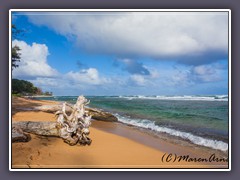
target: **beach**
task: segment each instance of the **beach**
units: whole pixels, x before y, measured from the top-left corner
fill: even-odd
[[[12,168],[228,168],[228,162],[217,162],[216,158],[222,158],[222,154],[218,151],[209,151],[209,149],[199,148],[179,145],[170,141],[166,138],[163,140],[143,130],[140,130],[132,126],[128,126],[118,122],[107,122],[92,120],[92,125],[90,128],[90,137],[93,143],[89,146],[83,146],[79,144],[74,146],[70,146],[63,142],[62,138],[42,136],[31,134],[31,140],[28,142],[24,142],[12,143],[12,152],[11,156],[12,160]],[[41,100],[37,100],[13,97],[12,102],[12,122],[23,121],[49,121],[56,122],[55,114],[38,111],[32,111],[31,108],[42,105],[57,104],[60,102]],[[215,155],[216,159],[212,158],[212,162],[206,162],[214,153]],[[178,159],[182,156],[189,156],[188,160]],[[174,163],[172,159],[177,158]]]

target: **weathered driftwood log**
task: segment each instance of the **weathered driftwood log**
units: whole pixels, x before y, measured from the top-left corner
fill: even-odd
[[[12,130],[15,129],[20,129],[25,132],[34,134],[38,135],[49,136],[54,136],[59,137],[59,131],[57,127],[57,123],[55,122],[43,122],[25,121],[21,121],[17,122],[13,122],[12,125]]]
[[[60,105],[45,105],[34,107],[34,108],[33,110],[45,112],[52,113],[56,113],[57,111],[61,111],[62,109],[62,105],[58,104]],[[72,109],[68,106],[65,107],[65,112],[67,113],[71,113],[72,111]]]
[[[24,133],[22,129],[17,127],[13,127],[12,130],[12,142],[28,142],[31,138],[32,137],[28,134]]]
[[[116,122],[118,121],[117,117],[116,117],[110,113],[98,110],[99,109],[90,108],[86,108],[86,112],[87,110],[88,112],[92,117],[93,119],[98,120],[109,122]]]
[[[12,125],[12,133],[13,141],[27,141],[30,137],[24,132],[33,133],[38,135],[51,136],[58,136],[62,138],[67,143],[71,145],[75,145],[78,143],[85,145],[90,145],[92,141],[88,136],[90,132],[89,128],[91,124],[91,117],[85,109],[85,106],[90,103],[84,96],[79,96],[77,100],[76,104],[72,105],[66,103],[66,102],[62,104],[61,110],[59,110],[55,113],[57,117],[57,122],[35,122],[31,121],[19,122],[14,122]],[[70,108],[69,113],[66,112],[67,107]]]
[[[67,143],[71,145],[74,145],[78,143],[85,145],[90,145],[92,141],[88,136],[90,132],[89,129],[90,124],[91,126],[91,115],[89,115],[85,109],[85,106],[89,104],[90,102],[83,96],[79,96],[76,102],[73,106],[69,104],[65,103],[63,103],[62,108],[61,110],[54,113],[58,116],[57,121],[59,130],[59,134],[62,139]],[[71,114],[69,115],[67,114],[66,109],[67,106],[71,108]]]
[[[106,112],[93,108],[85,108],[88,114],[92,116],[92,119],[104,121],[109,122],[114,122],[118,121],[117,117],[116,117],[110,113]],[[33,109],[36,110],[50,113],[54,113],[58,111],[61,111],[62,107],[61,105],[44,105],[36,107]],[[67,105],[65,111],[67,114],[72,112],[72,108]]]
[[[12,125],[12,142],[27,142],[31,140],[31,136],[27,133],[30,133],[43,136],[52,136],[59,137],[59,131],[57,128],[57,123],[55,122],[42,122],[24,121],[21,121],[17,122],[13,122]]]

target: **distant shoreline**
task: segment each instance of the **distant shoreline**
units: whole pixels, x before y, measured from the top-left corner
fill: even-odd
[[[30,96],[23,96],[21,97],[28,98],[35,98],[48,97],[53,97],[53,95],[34,95]]]

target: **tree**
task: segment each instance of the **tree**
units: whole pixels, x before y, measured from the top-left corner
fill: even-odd
[[[12,57],[11,56],[12,64],[12,71],[13,69],[14,68],[15,68],[19,66],[17,63],[18,61],[19,63],[21,59],[21,55],[20,50],[21,50],[18,46],[14,46],[13,48],[12,46],[12,55],[11,53]],[[15,25],[12,25],[12,39],[16,39],[19,38],[19,34],[20,36],[23,31],[18,29]]]
[[[14,46],[13,48],[12,46],[12,58],[11,56],[12,62],[12,71],[14,67],[15,68],[19,66],[17,63],[18,61],[19,63],[21,59],[21,55],[19,51],[21,50],[18,46]]]
[[[12,79],[12,93],[17,94],[30,95],[28,94],[32,95],[37,93],[37,90],[38,88],[34,86],[31,82],[23,80],[16,79]]]
[[[42,89],[37,87],[36,94],[38,95],[42,95],[43,93]]]
[[[47,91],[43,94],[47,96],[52,96],[52,92],[49,92]]]
[[[12,39],[14,40],[15,39],[19,39],[23,36],[25,36],[23,35],[27,32],[25,30],[19,29],[16,27],[17,26],[13,24],[12,27]]]

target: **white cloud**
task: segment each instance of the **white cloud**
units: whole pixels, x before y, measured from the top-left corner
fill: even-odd
[[[193,78],[195,78],[196,81],[207,82],[213,82],[222,80],[221,73],[221,69],[217,68],[218,65],[217,64],[214,64],[210,65],[202,65],[194,67],[193,67],[191,71]]]
[[[75,82],[73,83],[81,84],[96,85],[100,85],[111,82],[110,81],[110,80],[106,78],[100,77],[97,69],[93,68],[88,68],[90,69],[82,69],[82,70],[78,72],[74,72],[72,71],[68,72],[65,76],[68,80]]]
[[[150,73],[148,74],[131,74],[128,80],[128,84],[135,86],[144,86],[146,87],[151,86],[151,87],[155,86],[155,84],[159,79],[160,75],[158,71],[156,69],[145,66],[141,66],[143,67]]]
[[[130,82],[134,84],[132,85],[145,86],[147,81],[146,80],[144,76],[143,75],[135,74],[133,75],[131,75],[130,78]]]
[[[94,68],[83,69],[78,72],[71,71],[65,74],[61,75],[47,63],[47,56],[49,55],[48,48],[45,44],[40,44],[34,43],[30,45],[23,41],[14,40],[11,45],[15,46],[16,45],[20,47],[21,51],[20,50],[21,56],[21,61],[18,63],[19,67],[13,70],[13,77],[19,77],[30,78],[32,82],[41,86],[50,86],[52,87],[61,86],[61,82],[65,82],[65,84],[70,84],[66,81],[77,83],[75,84],[90,85],[99,85],[109,83],[111,80],[100,76],[98,70]]]
[[[34,79],[28,80],[31,81],[35,86],[40,87],[45,91],[52,91],[56,94],[61,95],[71,95],[72,92],[75,95],[79,95],[76,93],[82,93],[87,94],[88,92],[97,91],[96,86],[101,86],[101,90],[108,88],[109,84],[111,88],[112,86],[112,82],[110,78],[101,77],[99,74],[98,70],[94,68],[90,68],[88,69],[84,69],[78,72],[75,72],[71,71],[65,74],[59,74],[58,76],[54,77],[37,77]]]
[[[170,78],[169,77],[165,83],[170,86],[175,86],[177,87],[182,86],[186,87],[194,84],[194,82],[191,75],[189,70],[181,70],[177,69]]]
[[[227,13],[211,12],[190,12],[168,13],[164,12],[160,13],[111,13],[100,12],[96,13],[64,13],[64,16],[59,13],[54,13],[46,15],[28,15],[30,21],[38,25],[45,25],[53,29],[58,33],[70,37],[75,37],[72,39],[77,39],[77,43],[80,47],[92,52],[107,53],[125,57],[128,55],[141,56],[148,56],[158,58],[164,58],[182,56],[196,56],[211,52],[222,52],[227,54],[228,48],[228,17]],[[201,59],[192,59],[192,61],[204,61]]]
[[[26,42],[17,40],[12,41],[12,46],[16,45],[21,49],[20,53],[21,55],[21,59],[19,63],[18,62],[19,67],[15,68],[13,71],[13,77],[37,77],[35,76],[44,77],[50,77],[55,76],[59,73],[49,65],[48,66],[47,59],[48,54],[49,56],[48,47],[44,44],[31,43],[33,44],[29,46]]]
[[[36,77],[38,78],[35,79],[30,81],[32,82],[32,83],[38,87],[59,87],[59,86],[61,83],[60,84],[59,79],[54,77],[55,78]]]
[[[156,69],[156,67],[146,67],[149,71],[151,75],[131,74],[130,76],[126,76],[116,75],[108,78],[104,77],[98,70],[94,68],[84,69],[78,72],[71,71],[65,74],[60,75],[56,77],[52,77],[48,78],[44,77],[38,77],[35,79],[30,81],[45,91],[52,91],[56,95],[70,95],[89,94],[93,95],[126,94],[134,94],[143,92],[149,94],[158,94],[162,92],[167,93],[181,93],[180,91],[184,89],[190,92],[192,88],[193,89],[197,87],[201,84],[207,84],[210,82],[216,83],[221,81],[224,74],[223,71],[227,70],[220,64],[214,63],[214,64],[196,67],[184,66],[180,66],[166,70],[165,68],[161,69]]]
[[[215,69],[214,69],[209,66],[203,65],[199,65],[201,66],[197,66],[193,68],[193,72],[194,74],[202,76],[203,75],[211,75],[215,73],[216,72]]]
[[[170,86],[183,86],[187,87],[203,83],[210,83],[222,81],[227,78],[226,73],[227,70],[223,64],[215,63],[211,63],[213,64],[194,66],[187,66],[175,67],[175,70],[169,73],[172,73],[172,76],[169,78],[165,78],[167,79],[166,84]]]

